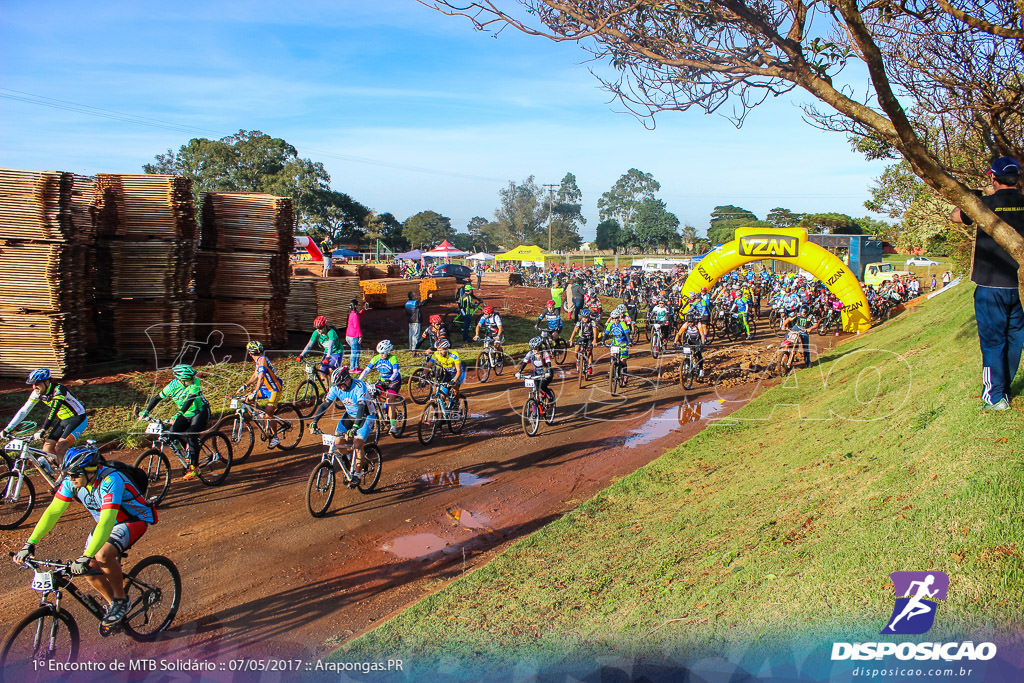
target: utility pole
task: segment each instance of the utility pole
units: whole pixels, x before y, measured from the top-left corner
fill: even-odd
[[[551,252],[552,234],[553,197],[555,188],[560,186],[557,184],[545,184],[542,186],[548,188],[549,194],[549,210],[548,233],[548,251]]]

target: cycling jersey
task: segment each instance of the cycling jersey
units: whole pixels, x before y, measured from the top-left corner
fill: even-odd
[[[546,309],[541,313],[537,320],[538,325],[542,324],[546,324],[548,329],[552,331],[560,330],[563,325],[560,309],[556,308],[550,312]]]
[[[606,335],[611,337],[616,344],[620,346],[628,346],[630,342],[628,323],[611,320],[606,325],[605,331]]]
[[[150,403],[146,411],[151,410],[159,400],[170,398],[178,407],[179,414],[184,417],[191,418],[210,406],[202,393],[199,378],[193,378],[192,382],[186,383],[176,379],[166,386]]]
[[[581,340],[585,340],[592,343],[594,335],[594,323],[590,320],[582,320],[575,325],[575,327],[577,338]]]
[[[339,334],[334,327],[329,327],[326,333],[322,333],[318,330],[314,330],[307,344],[299,356],[304,356],[311,348],[315,343],[323,350],[324,356],[341,353],[342,348]]]
[[[695,325],[691,326],[688,325],[683,331],[682,340],[684,345],[700,345],[702,342],[702,336],[699,330]]]
[[[347,414],[353,417],[360,417],[360,404],[364,410],[364,415],[370,415],[374,414],[373,402],[369,400],[367,385],[361,380],[353,379],[350,388],[346,391],[336,386],[332,387],[326,396],[323,403],[328,404],[337,401],[343,405]],[[314,423],[321,413],[319,409],[314,417]]]
[[[527,353],[522,362],[522,366],[533,365],[533,373],[536,375],[546,372],[546,368],[550,367],[551,363],[551,358],[550,354],[547,350],[543,348],[539,350],[531,350]]]
[[[95,521],[99,522],[102,510],[113,509],[117,510],[116,522],[141,521],[151,524],[156,521],[153,509],[125,474],[102,464],[98,469],[96,477],[99,484],[94,483],[89,487],[74,488],[69,478],[64,478],[55,495],[56,499],[67,503],[75,499],[80,501]]]
[[[63,421],[85,415],[84,405],[70,393],[63,385],[51,382],[49,395],[43,395],[34,389],[24,405],[11,420],[6,429],[11,431],[23,420],[37,403],[41,402],[51,409],[39,429],[45,431],[54,420]]]
[[[450,371],[454,371],[460,362],[459,356],[454,351],[449,351],[447,357],[443,357],[439,354],[434,354],[431,359],[435,364],[442,368]]]
[[[502,326],[502,321],[500,315],[494,312],[491,316],[486,315],[481,317],[479,323],[480,327],[485,328],[490,336],[494,337],[498,337],[498,331]]]
[[[392,353],[386,359],[379,354],[374,356],[364,370],[359,374],[359,379],[363,380],[368,373],[376,370],[379,374],[381,380],[387,382],[392,382],[401,380],[400,368],[398,359],[396,355]]]
[[[658,305],[651,309],[651,317],[654,322],[660,323],[664,323],[668,321],[670,312],[668,308],[663,305]]]
[[[273,366],[264,354],[255,359],[254,363],[257,376],[257,388],[265,388],[270,392],[279,392],[283,388],[283,384],[276,374]]]

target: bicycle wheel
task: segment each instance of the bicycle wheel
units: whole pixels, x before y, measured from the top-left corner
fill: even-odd
[[[126,575],[125,590],[129,603],[128,613],[122,623],[126,632],[137,641],[152,641],[170,626],[179,608],[181,597],[181,580],[179,572],[171,560],[162,556],[150,556],[135,565]]]
[[[422,413],[418,427],[418,438],[421,444],[426,445],[430,443],[437,433],[439,425],[440,411],[436,404],[432,401],[425,408]]]
[[[317,383],[311,379],[306,379],[297,387],[293,395],[293,404],[300,416],[305,417],[311,415],[316,406],[320,401],[320,389]]]
[[[560,365],[564,363],[567,355],[567,344],[565,340],[560,337],[554,344],[552,352],[552,356],[556,363]]]
[[[34,505],[34,488],[28,477],[22,477],[18,472],[7,472],[0,476],[0,529],[12,529],[16,528],[29,517]]]
[[[367,494],[373,491],[380,478],[382,463],[381,455],[378,447],[374,445],[366,445],[364,448],[364,467],[362,476],[357,485],[358,490],[363,494]]]
[[[522,424],[524,431],[528,436],[532,436],[536,435],[539,429],[541,419],[539,405],[535,399],[531,397],[526,402],[523,408],[522,415]]]
[[[484,383],[489,379],[491,368],[490,360],[487,353],[483,351],[478,358],[476,364],[476,375],[479,382]]]
[[[171,467],[168,459],[164,453],[157,449],[149,449],[141,454],[137,459],[134,464],[146,473],[149,484],[147,488],[147,497],[150,503],[157,507],[166,496],[171,480]]]
[[[504,368],[505,362],[504,356],[503,352],[495,352],[491,362],[492,367],[495,373],[500,376]]]
[[[14,682],[51,680],[53,674],[48,670],[49,662],[69,663],[77,660],[80,639],[78,627],[73,617],[66,611],[57,612],[51,604],[34,610],[24,618],[9,632],[0,651],[0,679]]]
[[[447,421],[449,429],[452,434],[458,434],[462,432],[466,423],[468,415],[468,402],[465,396],[460,395],[458,403],[450,414]]]
[[[611,367],[609,375],[610,392],[613,396],[617,395],[618,379],[619,368],[617,363],[613,357],[610,361],[611,363]]]
[[[696,373],[696,369],[692,359],[688,359],[681,370],[682,374],[683,386],[685,390],[690,390],[693,386]]]
[[[586,364],[587,364],[585,352],[577,351],[576,369],[578,376],[578,387],[583,388],[586,378]]]
[[[329,461],[320,461],[313,470],[308,480],[306,496],[307,509],[315,519],[325,515],[332,501],[335,489],[336,476],[333,463]]]
[[[544,408],[544,419],[548,425],[553,425],[555,417],[555,412],[556,404],[554,400],[545,401],[543,406]]]
[[[418,405],[425,405],[430,398],[432,388],[429,382],[429,372],[424,368],[417,368],[410,376],[408,383],[408,390],[411,400]]]
[[[286,451],[294,449],[302,439],[303,429],[303,421],[302,416],[294,405],[285,404],[277,407],[274,418],[280,420],[284,423],[279,427],[276,435],[280,442],[277,448]]]
[[[652,333],[651,338],[651,350],[653,359],[657,359],[661,353],[661,335],[659,330],[655,329]]]
[[[212,431],[219,431],[227,435],[232,445],[233,462],[237,464],[244,462],[252,453],[255,441],[255,431],[251,419],[235,413],[235,415],[227,416],[216,423]]]
[[[220,485],[227,478],[232,462],[232,457],[230,441],[223,433],[215,431],[206,434],[200,441],[200,449],[197,467],[199,471],[198,476],[202,483],[208,486]]]

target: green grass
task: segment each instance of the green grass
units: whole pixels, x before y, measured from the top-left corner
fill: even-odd
[[[571,653],[584,657],[652,655],[777,645],[795,637],[877,640],[894,603],[890,571],[936,569],[950,574],[950,593],[928,638],[939,641],[970,631],[974,640],[1024,628],[1024,487],[1021,403],[1001,415],[981,411],[977,336],[968,284],[912,309],[884,325],[829,352],[819,366],[797,374],[698,436],[616,483],[569,514],[516,543],[485,566],[457,580],[339,650],[336,655],[352,662],[385,652],[411,662],[421,674],[454,661],[544,666]]]

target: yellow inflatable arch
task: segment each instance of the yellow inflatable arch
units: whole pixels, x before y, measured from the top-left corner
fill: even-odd
[[[778,229],[752,228],[738,228],[733,241],[724,245],[701,260],[688,276],[682,293],[684,297],[705,287],[710,288],[720,277],[746,263],[764,259],[773,259],[791,263],[809,272],[822,282],[844,305],[842,316],[844,330],[850,332],[866,330],[871,326],[869,306],[858,280],[849,267],[827,250],[808,240],[807,231],[798,228]]]

